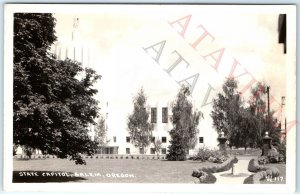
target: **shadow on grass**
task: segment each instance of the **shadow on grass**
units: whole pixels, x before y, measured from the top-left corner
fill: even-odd
[[[79,177],[74,176],[74,174],[70,172],[54,171],[13,171],[13,183],[36,183],[55,182],[74,182],[83,180],[87,180],[85,178]]]

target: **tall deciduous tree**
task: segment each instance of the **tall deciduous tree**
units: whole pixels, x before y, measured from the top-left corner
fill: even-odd
[[[93,69],[82,69],[81,64],[68,59],[64,61],[58,60],[49,52],[50,47],[56,39],[54,28],[55,26],[55,20],[52,14],[16,13],[14,16],[14,69],[13,110],[14,108],[13,124],[14,128],[13,135],[14,144],[41,150],[43,154],[52,154],[61,158],[65,158],[69,157],[79,163],[84,163],[81,157],[81,153],[88,154],[93,154],[97,144],[91,140],[88,134],[88,125],[95,124],[94,120],[97,116],[98,110],[98,102],[93,97],[98,91],[92,88],[93,84],[100,78]],[[80,72],[85,72],[81,79],[75,78]]]
[[[176,161],[181,160],[186,160],[187,151],[192,148],[194,148],[197,141],[197,136],[199,132],[198,126],[200,119],[204,115],[199,111],[193,111],[193,105],[190,99],[189,100],[190,92],[189,87],[182,86],[175,100],[172,105],[172,113],[171,121],[172,119],[173,129],[169,132],[171,137],[170,144],[167,156],[168,160]]]
[[[239,123],[240,119],[240,115],[243,110],[243,104],[238,91],[237,92],[238,85],[237,81],[232,78],[226,80],[222,87],[223,91],[217,94],[217,98],[213,99],[213,106],[212,104],[213,109],[211,113],[211,116],[213,120],[213,125],[218,133],[224,132],[224,133],[228,138],[231,146],[235,146],[239,144],[240,128]]]
[[[249,107],[245,107],[243,103],[237,90],[238,86],[237,82],[233,79],[227,79],[223,85],[223,92],[217,94],[217,98],[213,100],[213,109],[211,115],[213,120],[213,124],[219,134],[222,130],[228,138],[231,146],[242,147],[246,148],[249,147],[260,147],[262,144],[262,139],[266,131],[268,131],[273,140],[273,144],[277,145],[280,137],[278,131],[277,122],[273,115],[272,111],[268,114],[266,111],[266,103],[264,99],[264,95],[266,94],[266,85],[260,82],[251,90],[251,94],[249,102]]]
[[[109,142],[106,138],[107,131],[106,127],[105,118],[102,116],[100,116],[97,123],[95,127],[95,140],[98,144],[99,146],[103,146],[107,144]]]
[[[254,116],[255,124],[254,129],[255,127],[256,133],[257,132],[254,137],[256,137],[256,145],[257,147],[262,145],[262,139],[265,133],[265,132],[269,132],[269,135],[272,139],[272,144],[275,146],[279,146],[280,142],[280,128],[278,124],[277,120],[274,116],[274,111],[271,110],[269,114],[267,111],[267,98],[266,100],[267,92],[267,86],[264,82],[259,82],[252,88],[249,102],[250,106],[249,105],[250,110]]]
[[[149,113],[146,108],[147,104],[146,105],[147,99],[143,89],[141,88],[137,95],[134,97],[133,101],[134,109],[133,107],[133,112],[132,114],[128,116],[128,123],[127,121],[128,130],[131,140],[135,147],[142,148],[143,148],[144,152],[146,152],[145,148],[151,143],[152,132],[154,128],[154,126],[150,123],[149,118]]]

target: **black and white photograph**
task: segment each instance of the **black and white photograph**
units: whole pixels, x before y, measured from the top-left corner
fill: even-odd
[[[186,4],[38,4],[5,4],[4,44],[4,188],[11,191],[120,191],[129,192],[133,191],[172,192],[191,192],[199,190],[206,192],[268,192],[270,187],[275,192],[293,192],[296,187],[296,128],[298,124],[296,117],[296,5],[208,5]]]

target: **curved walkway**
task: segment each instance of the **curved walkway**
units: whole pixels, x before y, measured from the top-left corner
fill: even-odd
[[[214,173],[214,175],[217,179],[216,183],[214,184],[243,184],[244,180],[253,173],[249,172],[248,169],[248,165],[251,158],[247,157],[238,157],[238,163],[236,163],[234,167],[237,174],[241,173],[245,174],[242,176],[238,176],[234,177],[224,176],[225,174],[229,174],[233,171],[232,170],[231,168],[230,170],[217,173]]]

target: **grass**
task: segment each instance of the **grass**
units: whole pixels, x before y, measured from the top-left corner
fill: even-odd
[[[201,167],[214,164],[207,162],[189,161],[174,161],[152,160],[124,159],[85,159],[88,165],[75,165],[74,161],[70,161],[66,159],[40,159],[38,160],[14,160],[14,174],[13,178],[14,182],[87,182],[94,183],[92,182],[105,183],[193,183],[194,178],[191,176],[193,169],[197,169]],[[51,176],[42,176],[48,173],[68,172],[69,177],[63,177],[55,175]],[[82,175],[84,176],[76,177],[74,173],[87,173]],[[88,173],[93,173],[94,177],[90,175],[87,176]],[[30,172],[35,172],[35,175],[31,175]]]

